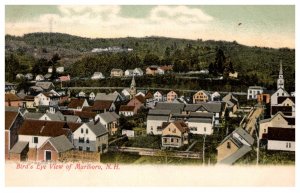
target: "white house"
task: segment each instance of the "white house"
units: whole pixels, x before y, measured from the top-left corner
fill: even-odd
[[[96,80],[103,79],[106,77],[100,72],[94,72],[94,73],[91,78],[92,80]]]
[[[84,97],[82,98],[86,97],[86,96],[85,92],[81,91],[78,93],[78,97]]]
[[[73,143],[76,149],[80,151],[86,151],[101,152],[106,152],[108,147],[108,130],[99,122],[97,123],[91,122],[87,123],[83,123],[74,133],[73,131]]]
[[[161,135],[162,133],[162,127],[164,122],[169,122],[170,118],[170,116],[171,110],[159,110],[153,109],[155,110],[149,110],[149,112],[147,118],[147,130],[146,128],[147,134]]]
[[[20,73],[16,75],[17,80],[18,79],[20,79],[24,78],[24,75]]]
[[[53,67],[51,65],[48,69],[48,73],[52,73],[53,71]]]
[[[221,99],[221,95],[217,92],[215,92],[211,94],[211,100],[214,101],[220,101]]]
[[[154,101],[157,102],[162,102],[163,100],[163,94],[161,92],[157,91],[158,92],[155,92],[153,96],[154,96]]]
[[[247,96],[247,100],[256,100],[257,98],[257,96],[258,94],[262,94],[265,89],[264,87],[258,86],[250,86],[248,89]]]
[[[100,122],[108,131],[110,135],[112,135],[116,133],[119,127],[119,120],[120,116],[114,112],[105,112],[107,113],[103,113],[99,114],[99,118]]]
[[[60,66],[61,67],[57,67],[56,70],[57,73],[63,73],[64,71],[64,67]]]
[[[134,137],[134,131],[132,130],[127,130],[123,129],[122,131],[122,135],[126,135],[128,137],[132,137],[130,138]]]
[[[290,96],[288,92],[284,89],[283,88],[279,88],[271,97],[271,106],[279,104],[278,103],[278,97],[279,97],[286,96],[284,97]]]
[[[58,105],[58,104],[60,97],[50,92],[44,92],[46,93],[41,93],[35,96],[34,99],[34,106],[53,106]]]
[[[159,68],[157,70],[157,74],[161,75],[165,74],[165,71],[163,69]]]
[[[26,79],[28,80],[32,80],[33,79],[33,75],[31,73],[27,73],[25,76]]]
[[[124,96],[126,98],[130,98],[131,94],[130,96],[130,88],[126,88],[121,91],[122,96]]]
[[[213,134],[214,120],[214,114],[212,113],[191,113],[188,118],[187,121],[190,132],[190,133],[204,135],[209,135]]]
[[[89,95],[89,100],[95,100],[95,96],[94,92],[91,92]]]
[[[133,71],[133,75],[138,76],[143,76],[143,72],[141,68],[135,68]]]
[[[134,75],[134,70],[128,69],[124,72],[124,76],[129,77]]]
[[[122,115],[126,117],[129,117],[134,115],[134,112],[135,106],[121,105],[119,111],[119,115]]]
[[[44,76],[39,74],[39,75],[36,76],[35,80],[37,81],[41,81],[45,80]]]

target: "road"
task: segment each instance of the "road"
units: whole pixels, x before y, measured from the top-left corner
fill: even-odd
[[[255,124],[257,119],[263,112],[263,108],[261,107],[257,107],[255,108],[251,111],[249,115],[250,115],[247,122],[245,129],[247,132],[248,130],[248,134],[249,132],[251,136],[252,135],[255,128]]]

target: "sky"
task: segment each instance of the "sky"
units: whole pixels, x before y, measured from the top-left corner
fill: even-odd
[[[13,35],[21,35],[34,32],[57,32],[70,34],[84,37],[99,38],[134,37],[157,36],[191,39],[216,40],[236,41],[241,44],[252,46],[257,46],[278,48],[283,47],[295,48],[295,6],[291,5],[186,5],[156,5],[110,5],[101,6],[89,5],[85,6],[81,5],[74,6],[68,5],[5,5],[5,33]]]

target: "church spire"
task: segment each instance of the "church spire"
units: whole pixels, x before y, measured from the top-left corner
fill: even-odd
[[[135,97],[134,96],[136,95],[136,84],[135,80],[134,75],[133,76],[130,87],[130,97],[131,99]]]
[[[280,65],[279,76],[277,82],[277,89],[281,89],[280,88],[284,89],[284,83],[283,72],[282,65],[282,61],[280,61]]]
[[[129,87],[133,88],[131,87],[136,87],[136,82],[135,81],[134,74],[131,82],[131,86]]]

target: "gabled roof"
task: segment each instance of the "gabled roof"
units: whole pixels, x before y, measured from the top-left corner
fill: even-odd
[[[212,119],[214,116],[214,114],[212,113],[207,113],[195,112],[191,112],[189,116],[189,117],[198,118],[208,118]]]
[[[150,109],[148,115],[162,115],[169,116],[171,112],[171,110],[167,110],[155,109]]]
[[[72,98],[74,99],[71,99],[70,103],[68,104],[68,108],[71,108],[76,109],[78,107],[82,107],[85,101],[86,100],[81,98],[79,99],[76,98],[77,99]]]
[[[16,95],[11,93],[7,93],[6,95],[5,93],[5,102],[12,101],[20,101],[21,99]]]
[[[120,118],[119,115],[118,115],[114,112],[105,112],[107,113],[103,113],[99,114],[100,118],[101,119],[102,119],[107,123],[113,122]]]
[[[74,115],[78,116],[82,119],[91,119],[96,118],[94,117],[98,114],[94,112],[82,111],[76,111],[75,110]]]
[[[119,111],[119,112],[122,111],[129,111],[133,112],[135,108],[135,106],[121,105]]]
[[[68,134],[68,130],[63,128],[65,126],[65,122],[59,121],[53,121],[35,120],[24,120],[24,121],[19,130],[18,134],[21,135],[41,136],[56,137],[62,135],[66,135]],[[72,133],[79,127],[81,126],[81,123],[73,123],[69,122],[67,124]]]
[[[144,98],[147,99],[153,98],[153,94],[149,91],[148,91],[145,96]]]
[[[244,139],[251,145],[254,143],[254,138],[248,133],[243,129],[241,128],[239,128],[234,131],[235,132],[237,133]]]
[[[163,103],[159,102],[157,103],[156,104],[155,109],[166,110],[171,110],[171,113],[181,113],[184,108],[185,104],[181,103]]]
[[[133,97],[141,103],[145,103],[145,98],[141,95],[136,95],[138,96]]]
[[[222,104],[218,102],[212,102],[206,103],[208,102],[200,102],[202,103],[192,104],[187,104],[184,109],[185,111],[189,111],[194,112],[201,110],[201,108],[205,108],[203,109],[209,112],[217,113],[222,111]]]
[[[65,135],[61,135],[56,137],[51,138],[48,140],[53,146],[57,151],[58,153],[65,152],[74,148],[73,144],[71,143]],[[48,141],[44,142],[47,143],[47,142]]]
[[[10,151],[10,153],[13,153],[18,154],[22,153],[22,152],[29,144],[29,142],[18,141],[12,148]]]
[[[113,72],[123,72],[123,70],[122,69],[118,69],[114,68],[110,71]]]
[[[176,128],[182,132],[184,132],[188,131],[188,127],[184,122],[180,120],[181,121],[177,121],[171,122],[168,124],[163,125],[166,126],[161,129],[164,129],[170,125],[171,124],[173,124]]]
[[[52,82],[36,82],[35,86],[40,87],[45,90],[47,90],[51,88],[51,87],[55,87],[54,86]]]
[[[19,113],[17,112],[9,111],[5,111],[5,130],[10,130],[17,117]]]
[[[37,120],[41,118],[43,115],[43,113],[34,113],[28,112],[24,114],[24,119],[33,119]]]
[[[268,132],[267,136],[268,140],[285,141],[295,141],[295,128],[288,128],[272,127],[268,127]]]
[[[198,91],[198,92],[193,95],[195,95],[201,92],[205,94],[206,96],[210,97],[210,96],[209,92],[208,92],[204,90],[202,90]]]
[[[295,125],[295,117],[285,117],[283,113],[279,111],[280,112],[278,112],[272,117],[268,119],[264,119],[259,122],[261,123],[265,123],[271,121],[275,118],[280,115],[281,116],[288,122],[288,125]]]
[[[102,93],[97,93],[95,99],[95,100],[108,101],[114,101],[112,102],[116,101],[119,96],[119,94],[109,93],[110,94]]]
[[[241,147],[235,152],[224,159],[218,162],[220,164],[224,164],[231,165],[246,154],[253,149],[251,147],[246,145],[242,145],[242,147]]]
[[[111,108],[110,107],[112,106],[113,101],[97,100],[96,100],[93,105],[92,108],[93,111],[107,110]]]
[[[5,111],[19,112],[20,107],[10,106],[5,106]]]
[[[105,134],[108,133],[108,130],[99,122],[95,124],[94,122],[88,122],[90,123],[85,123],[92,131],[97,137]]]

